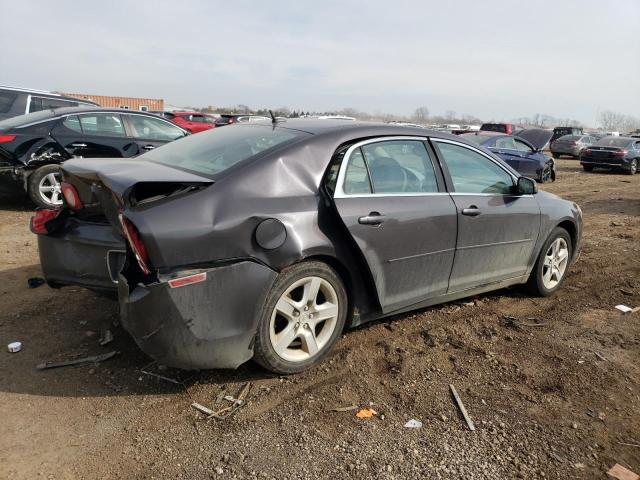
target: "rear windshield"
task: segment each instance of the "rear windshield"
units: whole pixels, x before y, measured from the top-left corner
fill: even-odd
[[[502,133],[506,133],[507,129],[507,128],[505,124],[484,124],[481,126],[481,130],[486,131],[493,131]]]
[[[493,135],[478,135],[472,134],[470,135],[463,135],[463,136],[465,140],[469,140],[473,142],[478,144],[482,144],[486,141],[490,139],[496,137]]]
[[[7,113],[10,111],[13,104],[17,97],[17,93],[5,91],[0,91],[0,113]]]
[[[0,121],[0,129],[4,130],[18,127],[54,117],[57,114],[52,110],[45,110],[37,112],[10,118],[2,121]]]
[[[624,147],[628,146],[631,142],[628,138],[614,137],[606,137],[599,140],[596,144],[598,146],[620,147]]]
[[[175,141],[143,155],[145,159],[207,176],[214,176],[235,165],[245,160],[291,141],[308,133],[268,126],[243,126],[233,125],[223,129],[214,129]]]
[[[561,137],[560,136],[559,140],[566,141],[577,141],[581,139],[582,137],[583,136],[575,135],[565,135]]]

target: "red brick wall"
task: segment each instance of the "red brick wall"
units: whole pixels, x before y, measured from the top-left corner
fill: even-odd
[[[63,95],[82,99],[92,100],[103,107],[118,108],[122,106],[127,107],[131,110],[140,110],[140,106],[147,106],[149,110],[164,110],[164,99],[159,99],[128,97],[105,96],[74,93],[62,93]]]

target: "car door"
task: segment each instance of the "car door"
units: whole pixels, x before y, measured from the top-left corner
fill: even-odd
[[[184,137],[187,133],[183,129],[172,123],[166,120],[146,115],[137,114],[133,113],[129,114],[123,114],[127,123],[131,135],[135,138],[141,153],[154,149],[176,139]]]
[[[521,175],[530,177],[536,179],[539,174],[539,170],[543,168],[546,158],[543,154],[535,151],[531,144],[521,139],[515,138],[513,143],[515,144],[520,156],[517,170]]]
[[[458,234],[455,254],[448,292],[453,293],[521,276],[525,274],[532,260],[533,250],[539,233],[540,223],[540,210],[534,195],[516,195],[514,189],[516,178],[495,159],[473,147],[442,139],[432,139],[441,161],[449,190],[458,212]]]
[[[453,262],[457,224],[455,204],[445,190],[443,177],[433,160],[434,155],[429,145],[420,137],[387,137],[367,140],[351,146],[344,156],[337,179],[334,197],[335,204],[344,223],[363,255],[371,271],[383,312],[391,312],[446,292]]]
[[[92,157],[105,157],[109,158],[120,157],[131,157],[138,154],[139,149],[135,140],[127,136],[120,113],[87,112],[63,117],[60,121],[52,130],[51,134],[65,149],[71,156]]]

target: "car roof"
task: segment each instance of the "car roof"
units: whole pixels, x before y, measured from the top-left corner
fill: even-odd
[[[34,89],[28,88],[0,85],[0,90],[5,90],[25,94],[32,95],[38,97],[47,97],[59,99],[64,100],[69,100],[87,103],[90,104],[97,105],[96,101],[61,94],[45,90]]]

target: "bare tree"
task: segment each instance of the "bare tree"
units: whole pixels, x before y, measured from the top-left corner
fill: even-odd
[[[428,120],[429,114],[429,110],[426,106],[422,106],[415,109],[413,118],[416,122],[417,123],[424,123]]]

